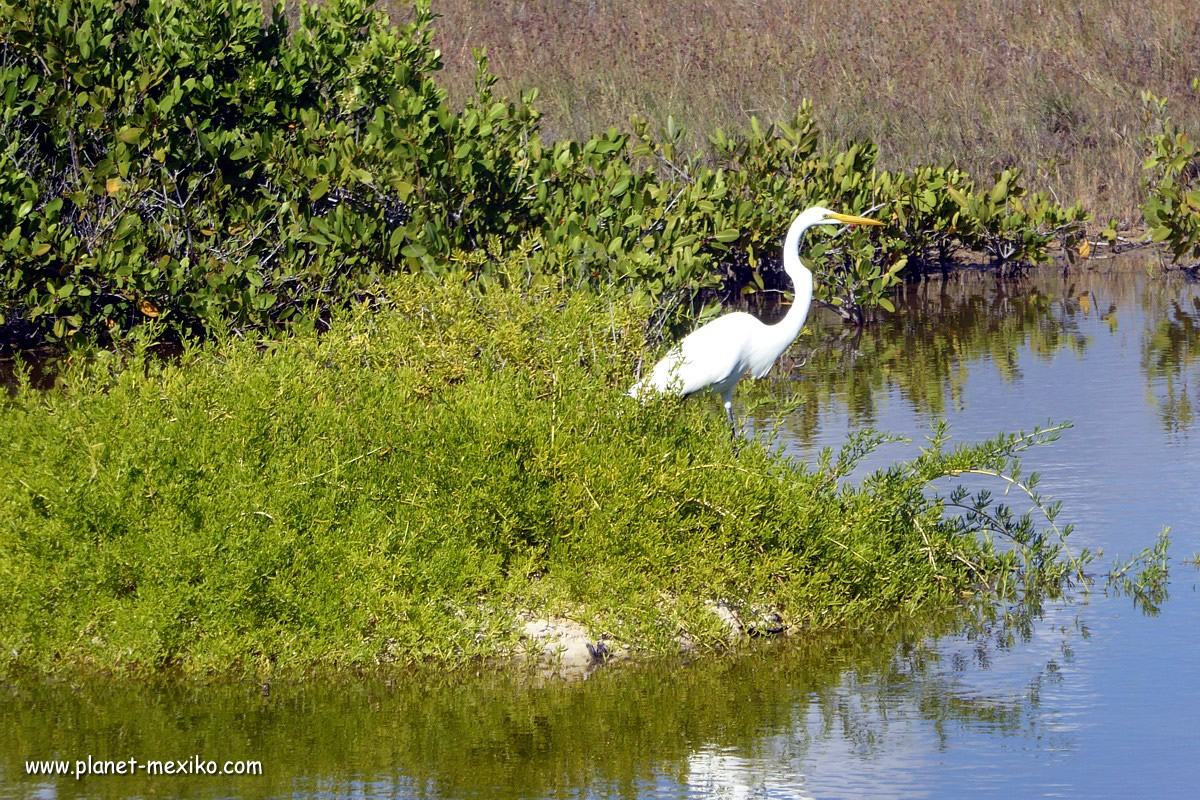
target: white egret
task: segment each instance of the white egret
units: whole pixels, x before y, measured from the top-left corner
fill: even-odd
[[[800,260],[799,253],[802,237],[809,228],[821,225],[883,225],[878,220],[836,213],[822,207],[812,207],[799,214],[788,228],[783,247],[783,267],[793,284],[794,300],[784,318],[776,324],[768,325],[744,312],[729,313],[700,327],[687,336],[654,366],[650,374],[633,385],[627,394],[637,398],[649,393],[675,394],[684,397],[707,389],[721,395],[729,420],[733,424],[732,395],[738,382],[748,371],[756,380],[766,375],[776,360],[796,338],[805,323],[813,295],[813,275]]]

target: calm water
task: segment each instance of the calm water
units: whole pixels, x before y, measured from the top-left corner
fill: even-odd
[[[0,797],[414,797],[427,798],[694,797],[1196,797],[1196,759],[1200,751],[1200,570],[1184,560],[1200,552],[1200,285],[1149,279],[1136,268],[1104,274],[1045,274],[1005,283],[973,273],[909,288],[894,318],[857,339],[836,337],[838,324],[821,319],[794,353],[802,364],[772,387],[808,400],[784,429],[784,445],[803,459],[866,424],[921,440],[934,421],[946,417],[956,438],[970,441],[1055,420],[1075,422],[1057,445],[1031,453],[1025,464],[1043,473],[1043,489],[1064,501],[1063,520],[1077,523],[1073,543],[1104,551],[1097,572],[1151,544],[1164,524],[1172,527],[1170,595],[1155,615],[1098,588],[1029,616],[980,612],[970,620],[938,618],[813,641],[770,644],[737,657],[599,671],[584,683],[538,682],[518,676],[374,678],[273,686],[267,698],[259,685],[48,684],[0,688]],[[26,778],[23,759],[87,759],[251,759],[263,762],[262,776]],[[874,455],[873,467],[915,452],[916,444],[894,444]]]

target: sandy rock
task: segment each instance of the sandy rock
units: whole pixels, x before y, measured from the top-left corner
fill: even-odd
[[[698,651],[698,647],[694,639],[684,631],[675,636],[675,640],[678,644],[679,648],[679,655],[686,657],[694,656]]]
[[[706,601],[705,605],[721,622],[725,630],[727,640],[732,643],[740,639],[743,633],[743,626],[736,612],[724,601]]]
[[[521,630],[523,635],[533,645],[527,652],[538,657],[542,662],[565,674],[574,673],[585,673],[615,656],[603,639],[593,640],[585,627],[573,620],[561,617],[550,617],[533,619],[524,623]]]
[[[740,612],[724,601],[709,600],[705,605],[721,622],[726,632],[726,638],[732,644],[746,636],[773,636],[785,633],[787,626],[781,614],[776,611],[759,607],[742,608]]]

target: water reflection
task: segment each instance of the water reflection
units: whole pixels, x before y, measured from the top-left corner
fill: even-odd
[[[1037,726],[1038,696],[1030,690],[991,692],[958,685],[964,669],[978,669],[1017,639],[1029,639],[1033,624],[1015,625],[1013,615],[975,609],[970,615],[894,623],[889,629],[766,645],[745,655],[600,672],[584,683],[541,682],[529,676],[375,676],[274,685],[266,698],[258,685],[134,684],[104,681],[7,687],[0,696],[0,797],[34,794],[57,797],[193,796],[422,797],[804,797],[809,770],[827,780],[847,770],[830,754],[844,749],[859,760],[887,763],[895,757],[900,727],[918,724],[938,730],[983,727],[997,734],[1028,736]],[[34,780],[23,775],[24,759],[183,759],[195,754],[204,759],[257,759],[265,765],[262,777],[97,776]],[[970,641],[969,653],[947,655],[936,643],[951,633]]]
[[[1064,502],[1064,521],[1078,524],[1072,543],[1108,553],[1095,567],[1103,575],[1115,553],[1126,557],[1152,544],[1160,527],[1172,526],[1174,559],[1200,549],[1200,496],[1195,491],[1200,465],[1193,431],[1195,422],[1200,284],[1176,278],[1159,279],[1137,265],[1103,272],[1039,272],[994,288],[995,294],[1026,295],[1028,303],[1008,306],[1012,319],[991,318],[990,307],[937,286],[909,288],[901,313],[920,321],[915,339],[905,339],[909,321],[896,320],[864,335],[852,354],[831,347],[829,360],[814,371],[810,361],[783,385],[793,393],[807,393],[808,407],[784,433],[781,444],[808,461],[819,446],[838,446],[847,432],[867,423],[918,439],[934,419],[947,418],[958,440],[976,441],[1001,430],[1027,429],[1046,420],[1071,420],[1076,424],[1055,447],[1029,453],[1024,466],[1042,473],[1046,489]],[[949,735],[945,760],[929,759],[929,730],[916,725],[914,737],[926,737],[914,756],[925,759],[899,771],[919,774],[935,796],[966,795],[955,781],[970,781],[973,795],[989,791],[998,796],[1185,796],[1188,778],[1180,768],[1194,748],[1194,710],[1200,707],[1200,683],[1194,680],[1200,605],[1194,591],[1172,591],[1159,616],[1144,616],[1150,606],[1115,591],[1092,598],[1091,624],[1103,632],[1097,641],[1078,633],[1054,644],[1053,632],[1074,629],[1063,610],[1034,627],[1032,643],[993,663],[978,663],[959,678],[993,696],[1006,681],[1028,681],[1027,708],[1038,728],[1014,738],[1024,743],[1014,748],[997,745],[1009,737],[983,736],[984,720]],[[944,316],[923,317],[924,309],[911,303],[912,291],[951,296]],[[968,348],[975,335],[958,325],[988,325],[1000,342]],[[863,466],[871,470],[914,452],[914,446],[892,448]],[[984,315],[972,321],[955,321],[954,309],[973,305]],[[856,387],[856,372],[879,372],[866,392]],[[946,640],[943,647],[966,657],[966,641]],[[997,296],[985,285],[966,289],[966,295]],[[1036,645],[1042,665],[1033,670],[1028,655]],[[900,351],[880,360],[890,342]],[[835,793],[851,795],[840,782],[833,782]],[[1019,313],[1031,307],[1041,316]]]
[[[1196,422],[1196,406],[1200,401],[1200,335],[1200,297],[1192,296],[1186,299],[1172,298],[1165,303],[1166,308],[1151,311],[1153,322],[1143,341],[1141,365],[1146,376],[1153,401],[1157,405],[1163,426],[1173,434],[1189,430]]]
[[[821,437],[821,425],[833,406],[845,412],[847,429],[879,425],[882,403],[892,396],[902,399],[919,417],[930,421],[967,408],[966,379],[976,365],[989,364],[1006,383],[1023,380],[1022,353],[1044,363],[1066,353],[1083,362],[1096,337],[1140,336],[1148,401],[1158,406],[1163,426],[1170,431],[1183,431],[1193,426],[1200,393],[1197,362],[1200,358],[1200,290],[1195,283],[1149,276],[1138,265],[1124,264],[1115,269],[1065,272],[1045,270],[999,279],[989,273],[965,272],[906,285],[896,299],[897,313],[860,332],[847,328],[831,313],[815,312],[810,331],[790,352],[783,373],[790,386],[761,389],[765,394],[784,392],[805,402],[786,422],[787,437],[806,447]],[[767,319],[779,311],[759,309]]]
[[[802,782],[782,780],[770,770],[765,760],[760,757],[752,759],[741,756],[735,751],[711,746],[702,748],[691,754],[687,762],[686,786],[688,795],[704,798],[727,798],[731,800],[741,800],[777,798],[794,798],[798,800],[810,800],[814,796],[806,790]]]

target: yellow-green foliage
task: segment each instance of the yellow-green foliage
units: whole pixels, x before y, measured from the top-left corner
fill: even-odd
[[[391,282],[381,308],[346,310],[323,336],[297,336],[264,347],[233,339],[186,350],[176,364],[136,360],[120,369],[113,354],[60,374],[58,388],[42,394],[25,386],[3,404],[0,422],[0,659],[6,667],[136,669],[178,664],[193,670],[255,670],[321,664],[434,661],[455,665],[510,647],[519,610],[568,613],[634,647],[668,651],[681,630],[701,642],[718,643],[724,633],[704,601],[779,608],[793,624],[827,627],[859,620],[869,611],[938,603],[1026,568],[1056,574],[1057,551],[1029,535],[1016,537],[1046,557],[1024,562],[996,555],[969,520],[942,518],[942,505],[924,492],[929,479],[976,465],[999,469],[1014,450],[1011,439],[946,454],[937,449],[854,487],[840,485],[850,463],[871,445],[867,437],[811,468],[793,462],[760,441],[732,442],[722,414],[702,401],[665,400],[641,406],[623,394],[643,344],[644,312],[628,300],[554,290],[480,292],[457,274],[444,286],[414,276]]]

